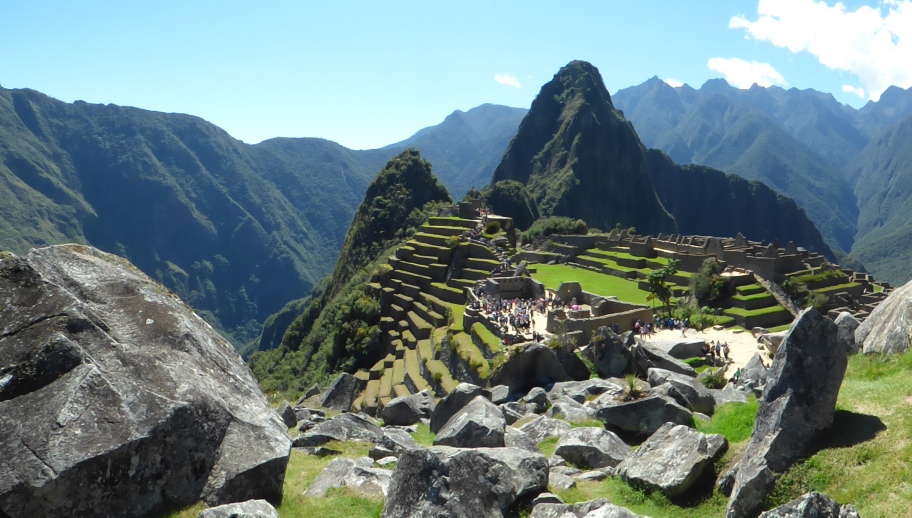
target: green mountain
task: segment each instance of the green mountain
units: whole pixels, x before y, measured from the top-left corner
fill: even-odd
[[[29,247],[70,241],[87,243],[122,256],[175,291],[217,327],[230,331],[240,343],[260,333],[260,323],[290,300],[306,296],[316,282],[330,272],[351,216],[370,180],[370,172],[384,163],[387,151],[354,152],[320,139],[275,139],[253,147],[236,140],[217,127],[196,117],[80,102],[66,104],[34,91],[0,89],[0,214],[0,248],[20,253]]]
[[[563,68],[541,89],[494,173],[492,184],[506,180],[513,180],[525,184],[543,216],[559,215],[584,220],[592,227],[611,228],[618,222],[633,226],[645,233],[672,232],[676,229],[673,217],[667,212],[658,198],[645,160],[645,151],[632,126],[613,106],[609,94],[597,69],[589,63],[575,60]]]
[[[452,205],[452,200],[447,191],[431,172],[431,166],[416,150],[408,149],[389,161],[372,182],[350,225],[333,274],[327,285],[314,293],[312,298],[285,331],[279,347],[266,351],[274,335],[271,330],[281,328],[278,323],[266,333],[260,343],[261,350],[250,357],[250,365],[265,390],[302,390],[314,382],[340,370],[353,370],[376,362],[381,353],[379,324],[380,316],[380,300],[368,291],[368,283],[394,248],[404,242],[442,204]]]
[[[858,220],[858,239],[852,252],[879,279],[898,285],[905,283],[912,275],[912,266],[908,259],[912,249],[912,115],[902,120],[870,143],[855,161],[854,168],[858,178],[855,191],[861,209]]]
[[[844,163],[865,144],[865,139],[851,124],[851,118],[833,98],[830,104],[817,92],[754,87],[748,90],[733,89],[722,80],[710,80],[698,92],[688,87],[676,89],[655,78],[642,85],[617,92],[616,100],[635,124],[646,145],[664,150],[677,162],[701,164],[731,172],[750,180],[757,180],[794,199],[805,210],[831,246],[848,253],[853,243],[858,212],[852,190],[842,170],[827,155]]]
[[[544,216],[557,215],[583,219],[593,228],[613,228],[618,221],[645,234],[676,231],[689,234],[733,236],[740,232],[750,239],[790,241],[833,258],[833,253],[804,212],[789,198],[778,195],[766,185],[704,167],[678,166],[662,152],[646,151],[632,125],[614,107],[597,70],[586,62],[572,62],[543,87],[496,171],[492,183],[504,180],[514,180],[524,184]]]
[[[497,105],[485,104],[464,112],[457,110],[438,125],[422,129],[406,140],[382,149],[399,151],[404,148],[418,149],[427,160],[434,164],[435,173],[456,199],[460,199],[473,187],[480,188],[488,184],[510,141],[516,133],[520,122],[528,110]]]

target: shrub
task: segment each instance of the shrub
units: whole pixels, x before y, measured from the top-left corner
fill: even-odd
[[[498,234],[501,230],[500,223],[496,221],[491,221],[486,224],[484,232],[490,235]]]
[[[701,303],[706,304],[711,304],[719,300],[724,295],[725,283],[720,274],[722,269],[721,266],[715,258],[708,258],[703,263],[699,272],[695,273],[691,278],[690,284],[691,292],[696,299]]]
[[[527,230],[522,233],[522,242],[525,244],[553,235],[584,235],[588,233],[588,228],[585,222],[579,219],[575,220],[566,217],[558,216],[537,219]]]
[[[454,235],[446,238],[446,242],[447,246],[451,249],[453,249],[457,248],[460,244],[461,240],[459,236]]]
[[[724,370],[721,368],[713,370],[707,370],[700,379],[706,388],[711,389],[722,389],[726,384],[726,380],[724,376]]]
[[[624,390],[621,396],[621,401],[632,401],[641,398],[644,394],[644,392],[638,383],[638,378],[633,374],[628,374],[625,376],[626,384]]]
[[[433,373],[433,378],[435,382],[439,384],[442,381],[443,375],[442,373],[438,371]]]

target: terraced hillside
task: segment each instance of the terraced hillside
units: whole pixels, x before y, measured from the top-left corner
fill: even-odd
[[[353,410],[372,414],[396,397],[429,389],[441,396],[448,394],[461,381],[484,383],[490,371],[490,360],[499,350],[499,343],[484,334],[484,330],[464,330],[462,322],[466,301],[465,289],[473,287],[479,280],[488,277],[502,262],[496,251],[481,244],[459,239],[461,234],[476,227],[480,221],[453,217],[431,217],[406,244],[398,248],[378,277],[368,287],[381,300],[382,314],[380,322],[383,343],[390,353],[368,370],[358,371],[355,376],[363,383],[364,389],[353,405]]]

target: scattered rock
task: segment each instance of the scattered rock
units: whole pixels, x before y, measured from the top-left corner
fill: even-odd
[[[610,503],[605,499],[598,499],[570,505],[562,504],[543,503],[535,506],[529,518],[645,518],[625,508],[614,505]]]
[[[434,447],[427,450],[412,450],[403,453],[394,472],[382,516],[386,518],[409,518],[417,516],[446,516],[472,518],[499,516],[519,498],[537,494],[545,490],[548,482],[548,465],[545,456],[515,448],[491,448],[461,449],[445,447]]]
[[[354,376],[348,373],[343,373],[338,376],[320,396],[320,405],[326,408],[345,412],[349,412],[356,396],[357,380]]]
[[[620,386],[607,380],[596,378],[593,378],[583,381],[559,382],[554,384],[548,393],[548,399],[553,402],[563,398],[568,397],[580,403],[585,403],[591,396],[598,396],[607,393],[612,393],[618,395],[623,392],[623,388]]]
[[[297,407],[293,408],[293,412],[294,410],[296,420],[299,422],[303,420],[307,420],[312,421],[315,417],[309,409],[301,407]]]
[[[551,467],[549,472],[548,483],[550,487],[558,490],[565,491],[576,487],[576,480],[569,474],[568,474],[559,467]]]
[[[859,518],[859,514],[853,505],[842,505],[826,495],[816,492],[810,492],[777,508],[761,513],[759,518]]]
[[[647,381],[650,386],[653,387],[659,386],[665,383],[670,379],[676,379],[683,382],[689,382],[694,380],[696,378],[682,374],[659,368],[650,368],[647,372]]]
[[[593,339],[593,345],[588,348],[586,352],[587,356],[594,365],[599,376],[603,378],[618,377],[622,376],[628,369],[630,358],[628,347],[635,342],[632,334],[617,335],[607,327],[600,327]]]
[[[172,293],[123,259],[83,245],[62,245],[30,250],[22,259],[10,254],[0,260],[0,374],[0,516],[155,515],[203,501],[212,506],[255,499],[280,500],[291,443],[285,426],[268,403],[249,370],[231,345]]]
[[[727,442],[724,436],[717,434],[705,435],[686,426],[666,423],[619,466],[617,470],[619,476],[631,485],[651,491],[657,490],[670,497],[682,495],[690,489],[707,468],[712,469],[713,463],[727,450]]]
[[[591,376],[589,369],[579,356],[574,352],[561,349],[557,349],[555,353],[567,376],[571,380],[576,380],[580,381],[589,379]]]
[[[651,341],[650,345],[655,348],[674,358],[681,360],[702,357],[704,354],[702,349],[705,343],[704,339],[698,337],[686,338],[683,337],[678,340],[656,341]]]
[[[537,446],[537,443],[533,442],[528,436],[519,430],[510,426],[506,426],[505,429],[504,442],[506,447],[520,448],[532,452],[540,452]]]
[[[663,350],[655,346],[649,342],[638,342],[631,350],[642,373],[647,373],[650,368],[659,368],[671,371],[680,374],[695,377],[696,373],[691,366],[671,356]]]
[[[389,456],[376,460],[376,463],[381,466],[388,466],[392,464],[394,464],[398,462],[398,458],[394,456]]]
[[[391,427],[385,427],[381,430],[383,435],[378,444],[387,448],[397,454],[403,450],[418,449],[422,448],[407,431],[401,428]]]
[[[860,345],[856,342],[855,335],[856,330],[861,324],[859,320],[854,317],[851,313],[845,312],[841,312],[834,321],[837,327],[837,341],[840,347],[842,347],[850,354],[854,354],[860,351]]]
[[[759,513],[776,480],[773,472],[783,472],[806,453],[813,439],[832,424],[836,400],[847,367],[847,351],[837,345],[837,328],[832,321],[810,308],[800,314],[785,337],[773,361],[761,400],[753,432],[742,459],[738,464],[727,512],[729,516],[752,516]]]
[[[381,445],[376,445],[368,451],[368,456],[372,459],[379,461],[381,459],[391,457],[395,457],[396,452],[391,449]]]
[[[548,401],[547,394],[543,388],[539,387],[535,387],[530,390],[528,394],[522,398],[522,401],[533,406],[533,412],[538,413],[544,412],[547,408]]]
[[[560,437],[567,433],[572,429],[569,423],[544,416],[540,416],[518,428],[536,444],[550,437]]]
[[[483,396],[478,396],[458,412],[440,429],[434,440],[434,446],[448,446],[464,448],[489,447],[502,447],[506,444],[504,436],[506,424],[501,410]]]
[[[634,452],[617,435],[607,430],[591,427],[582,427],[573,429],[563,435],[557,445],[555,453],[577,466],[584,469],[592,469],[617,466]]]
[[[460,383],[452,392],[442,399],[439,402],[432,412],[430,420],[430,428],[433,433],[438,433],[443,426],[461,409],[478,396],[487,396],[491,394],[478,386],[467,383]]]
[[[490,388],[491,396],[491,401],[498,405],[508,402],[510,395],[510,388],[505,385],[498,385]]]
[[[596,418],[602,420],[607,427],[615,427],[624,431],[651,435],[660,428],[663,424],[668,423],[688,425],[692,423],[692,416],[691,412],[673,401],[663,397],[654,396],[629,402],[619,403],[617,405],[604,407],[596,411]]]
[[[711,392],[701,383],[693,378],[686,382],[671,377],[665,384],[655,387],[649,391],[649,395],[657,395],[670,397],[682,406],[694,412],[712,415],[716,402]]]
[[[249,500],[245,502],[228,504],[209,508],[199,512],[196,518],[278,518],[279,516],[274,507],[268,502],[264,500]]]
[[[565,397],[554,402],[545,414],[550,417],[560,417],[569,422],[576,423],[583,422],[594,419],[595,415],[595,411],[568,397]]]
[[[294,428],[297,424],[297,416],[295,412],[290,403],[286,399],[280,406],[276,411],[277,414],[283,422],[287,428]]]
[[[305,400],[309,398],[320,394],[319,384],[314,383],[305,393],[303,397],[304,397]]]
[[[745,365],[741,372],[741,375],[738,381],[738,386],[752,389],[766,384],[768,373],[768,369],[763,363],[760,353],[755,353]]]
[[[373,467],[373,461],[366,457],[355,460],[342,457],[333,459],[315,480],[303,495],[310,497],[324,497],[329,489],[343,487],[347,487],[359,494],[371,498],[382,498],[386,496],[389,487],[392,471]]]
[[[506,423],[511,425],[530,414],[533,414],[529,405],[518,402],[509,403],[503,404],[499,406],[506,421]]]
[[[530,503],[532,507],[533,507],[539,504],[564,504],[563,500],[555,494],[548,492],[544,492],[533,498]]]
[[[733,402],[744,403],[748,403],[748,393],[746,389],[740,388],[734,384],[729,383],[722,389],[709,389],[710,393],[713,397],[717,406],[727,403]]]
[[[433,397],[430,392],[426,390],[409,396],[398,397],[390,401],[379,414],[386,425],[411,425],[419,422],[423,418],[430,418],[436,405]]]
[[[542,387],[550,385],[556,382],[566,381],[570,379],[557,357],[556,353],[547,346],[534,343],[526,346],[516,346],[521,349],[511,353],[510,358],[494,372],[491,378],[491,385],[507,385],[512,393],[523,393],[534,387]]]
[[[352,440],[379,443],[384,437],[382,430],[361,414],[344,413],[332,419],[319,424],[295,439],[293,443],[294,447],[318,446],[334,440],[342,442]]]
[[[586,471],[574,477],[577,481],[585,481],[589,480],[594,481],[601,481],[611,476],[616,476],[616,469],[611,467],[605,467],[607,468],[602,468]]]
[[[856,329],[855,338],[857,346],[863,349],[864,354],[879,353],[899,353],[909,350],[912,333],[912,280],[901,287],[896,289],[887,296]]]
[[[306,432],[315,427],[318,423],[314,421],[304,419],[306,420],[299,420],[298,425],[297,423],[296,429],[300,432]]]

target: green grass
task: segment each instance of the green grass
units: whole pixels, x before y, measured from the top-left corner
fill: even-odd
[[[490,373],[490,367],[488,362],[478,348],[473,342],[471,336],[466,333],[462,332],[454,335],[452,339],[456,341],[456,352],[478,375],[483,380],[487,379]],[[478,323],[473,325],[479,325]]]
[[[761,292],[763,293],[759,293],[748,295],[737,295],[730,297],[734,300],[745,301],[751,300],[768,299],[774,299],[773,295],[766,292]]]
[[[859,286],[861,284],[854,282],[846,283],[819,289],[813,291],[821,293],[827,293],[855,287]]]
[[[783,325],[770,328],[768,328],[768,331],[772,333],[776,332],[785,331],[791,328],[791,323],[788,324]]]
[[[750,397],[750,401],[746,403],[728,403],[717,406],[711,420],[707,422],[695,420],[695,428],[706,434],[723,434],[730,443],[739,443],[750,438],[759,404],[754,397]]]
[[[566,265],[556,265],[538,264],[534,266],[538,271],[531,276],[541,282],[549,289],[557,290],[562,282],[571,281],[579,282],[583,290],[599,295],[608,296],[617,296],[620,300],[634,303],[648,305],[646,297],[650,294],[639,289],[636,282],[605,274]]]
[[[479,337],[482,341],[493,353],[497,353],[502,349],[501,340],[483,325],[479,322],[475,322],[472,327],[472,332]]]
[[[747,310],[740,308],[728,308],[724,310],[725,313],[731,315],[747,317],[752,316],[756,316],[781,312],[786,312],[787,310],[780,305],[779,305],[751,310]]]
[[[435,435],[430,429],[428,425],[423,423],[418,423],[416,432],[411,434],[414,440],[420,445],[428,447],[432,446]]]
[[[607,498],[611,503],[628,508],[638,514],[655,518],[667,518],[676,517],[701,518],[711,516],[724,517],[727,500],[721,493],[715,492],[705,500],[692,507],[685,508],[674,505],[671,501],[660,493],[656,492],[650,494],[630,486],[618,478],[609,477],[603,481],[599,482],[591,481],[578,481],[575,488],[565,491],[550,488],[551,492],[556,494],[569,504],[591,500],[597,498]]]
[[[547,457],[551,457],[554,453],[556,449],[558,443],[561,437],[550,437],[538,443],[538,447],[541,452]]]

